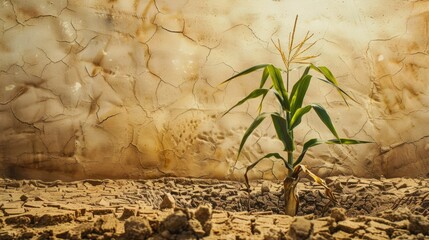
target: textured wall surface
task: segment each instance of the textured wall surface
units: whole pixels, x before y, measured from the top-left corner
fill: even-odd
[[[320,82],[312,82],[307,101],[325,104],[341,136],[375,141],[371,144],[351,147],[339,146],[318,146],[309,153],[304,163],[323,176],[334,174],[353,174],[359,176],[429,176],[429,90],[429,43],[429,1],[384,0],[370,1],[306,0],[302,1],[272,0],[247,1],[243,0],[200,1],[196,0],[135,0],[88,1],[84,0],[1,0],[0,8],[0,175],[4,177],[53,179],[108,178],[144,178],[170,175],[200,177],[241,179],[244,167],[267,152],[282,150],[269,123],[250,138],[240,159],[236,161],[236,153],[241,136],[256,114],[255,104],[244,105],[221,119],[222,113],[257,86],[258,74],[251,75],[226,85],[219,85],[223,80],[252,65],[263,63],[282,64],[271,41],[280,39],[285,46],[296,14],[300,16],[298,38],[310,30],[317,41],[312,53],[321,55],[314,63],[331,67],[341,84],[360,103],[345,107],[337,93]],[[308,114],[296,136],[300,143],[312,137],[332,138],[315,115]],[[276,161],[267,161],[252,173],[253,177],[282,178],[285,170]]]

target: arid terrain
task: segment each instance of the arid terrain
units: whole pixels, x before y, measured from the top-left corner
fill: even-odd
[[[303,178],[299,185],[301,204],[298,217],[290,217],[282,214],[283,203],[282,186],[279,182],[263,181],[252,182],[252,192],[248,194],[243,183],[230,181],[210,180],[182,178],[167,178],[148,180],[86,180],[74,182],[0,179],[0,239],[202,239],[429,239],[429,180],[400,178],[390,179],[367,179],[351,177],[331,177],[326,179],[329,186],[333,189],[338,201],[336,206],[323,196],[323,188]]]

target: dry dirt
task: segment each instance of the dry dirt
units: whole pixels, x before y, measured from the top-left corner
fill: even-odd
[[[290,217],[282,214],[283,203],[282,186],[279,182],[261,181],[253,182],[250,196],[245,190],[244,184],[239,182],[182,178],[166,178],[150,180],[86,180],[74,182],[0,179],[0,239],[196,239],[200,238],[209,239],[429,239],[429,179],[366,179],[351,177],[332,177],[325,180],[333,189],[338,200],[336,206],[323,196],[323,188],[304,179],[298,186],[302,203],[297,217]]]

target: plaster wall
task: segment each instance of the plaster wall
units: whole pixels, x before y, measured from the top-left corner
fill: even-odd
[[[244,105],[222,118],[222,113],[257,87],[258,73],[224,85],[219,84],[234,74],[250,66],[262,63],[272,63],[281,66],[281,59],[271,42],[279,39],[286,46],[295,15],[299,15],[297,38],[309,31],[314,33],[315,46],[312,53],[321,55],[313,63],[327,66],[334,72],[343,88],[359,102],[347,107],[337,93],[321,82],[312,82],[307,102],[324,103],[341,136],[374,141],[376,143],[351,147],[337,146],[318,146],[310,151],[304,163],[321,176],[344,174],[370,177],[429,176],[429,129],[427,125],[429,114],[429,69],[428,44],[429,2],[399,0],[319,1],[260,0],[256,1],[232,0],[201,1],[187,0],[164,1],[160,0],[113,0],[107,1],[59,0],[53,1],[1,0],[0,5],[0,177],[74,180],[85,178],[149,178],[169,175],[199,177],[241,179],[246,166],[267,152],[282,150],[270,125],[266,124],[252,135],[238,161],[236,155],[241,136],[256,115],[257,103]],[[315,115],[308,114],[296,134],[300,143],[312,137],[333,138]],[[252,177],[282,178],[285,172],[280,163],[268,160],[252,173]],[[300,75],[299,69],[292,75]]]

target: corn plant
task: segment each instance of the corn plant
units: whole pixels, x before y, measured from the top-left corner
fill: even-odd
[[[337,80],[330,70],[324,66],[317,66],[309,62],[318,56],[315,55],[306,55],[308,51],[316,42],[310,43],[308,41],[314,36],[308,32],[302,40],[295,45],[294,41],[298,17],[297,15],[289,40],[287,52],[283,51],[280,41],[273,43],[280,55],[286,69],[282,69],[271,64],[262,64],[251,67],[231,77],[222,83],[226,83],[236,78],[253,72],[258,70],[262,70],[262,76],[258,87],[223,114],[225,115],[233,109],[252,99],[261,98],[257,116],[245,132],[241,141],[238,152],[239,156],[248,138],[257,127],[268,117],[270,117],[276,132],[278,138],[283,144],[284,150],[287,154],[287,160],[280,153],[269,153],[257,160],[247,167],[244,175],[248,191],[250,192],[250,187],[247,173],[263,160],[269,158],[275,158],[282,161],[288,171],[284,183],[285,213],[292,216],[296,215],[299,205],[299,200],[296,187],[299,179],[299,175],[302,171],[307,174],[326,189],[325,193],[330,200],[335,202],[335,198],[331,190],[327,185],[324,180],[312,173],[308,168],[301,164],[304,159],[306,152],[311,148],[321,144],[355,144],[368,143],[370,142],[344,138],[340,138],[326,110],[322,105],[315,103],[304,105],[304,100],[313,77],[310,73],[311,70],[321,75],[317,79],[333,87],[340,95],[347,105],[346,97],[354,101],[352,97],[339,87]],[[304,115],[310,112],[312,109],[335,138],[330,140],[323,140],[315,138],[309,140],[304,143],[301,153],[294,159],[294,153],[296,149],[296,144],[294,136],[294,130],[299,126]],[[276,112],[262,112],[262,107],[267,94],[274,94],[280,109]],[[290,75],[293,65],[304,65],[306,66],[300,78],[292,85]],[[282,73],[287,77],[285,82]]]

